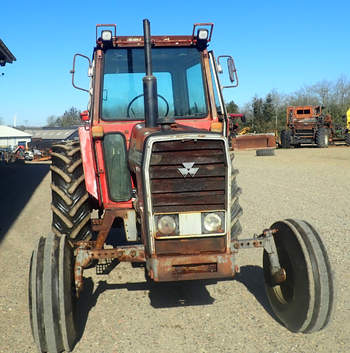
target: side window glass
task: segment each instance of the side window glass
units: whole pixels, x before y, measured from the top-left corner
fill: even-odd
[[[189,114],[194,115],[201,115],[207,111],[204,90],[202,76],[201,66],[199,63],[191,67],[186,70],[186,76],[188,89],[189,109]]]

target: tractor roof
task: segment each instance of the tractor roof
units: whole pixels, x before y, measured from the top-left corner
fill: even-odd
[[[213,29],[213,23],[195,23],[193,26],[192,35],[173,35],[151,36],[151,40],[152,46],[170,47],[180,47],[197,46],[202,44],[203,40],[207,43],[211,40]],[[98,24],[96,27],[96,38],[97,48],[124,47],[144,47],[144,36],[118,36],[117,33],[115,24]],[[103,32],[110,32],[108,39],[110,40],[102,40]],[[205,37],[198,37],[200,32],[204,34]],[[105,30],[105,28],[110,28],[109,30]]]

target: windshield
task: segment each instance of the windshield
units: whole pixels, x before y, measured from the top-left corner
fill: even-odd
[[[203,117],[207,115],[207,106],[205,95],[200,52],[195,48],[152,48],[152,57],[153,74],[157,79],[159,116],[171,116],[177,118],[184,118]],[[107,120],[144,120],[143,78],[145,73],[144,48],[120,48],[106,50],[104,61],[104,77],[102,89],[102,119]]]

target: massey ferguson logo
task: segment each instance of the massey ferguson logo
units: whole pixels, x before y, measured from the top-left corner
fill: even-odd
[[[199,168],[193,168],[194,162],[185,162],[181,164],[185,167],[183,168],[178,168],[179,172],[181,173],[184,178],[188,176],[189,175],[191,175],[191,177],[195,177],[194,176],[197,172]]]

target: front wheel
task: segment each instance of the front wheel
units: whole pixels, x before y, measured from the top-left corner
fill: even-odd
[[[41,237],[32,255],[30,264],[29,283],[29,308],[32,333],[36,344],[40,352],[62,352],[63,350],[70,351],[73,349],[77,337],[75,309],[76,301],[73,268],[74,262],[73,249],[69,244],[65,235],[60,237],[52,234],[46,238]]]
[[[289,130],[282,130],[281,133],[280,137],[281,141],[281,147],[284,148],[290,148],[291,146],[291,134]]]
[[[329,136],[328,129],[322,127],[318,129],[316,133],[316,143],[319,148],[327,148],[329,144]]]
[[[286,280],[279,284],[274,283],[271,274],[269,256],[264,250],[263,262],[266,293],[274,313],[290,331],[295,332],[311,333],[322,329],[329,323],[333,305],[333,280],[330,265],[326,251],[319,235],[311,225],[304,221],[289,219],[272,224],[271,229],[277,229],[274,238],[280,264],[286,272]]]

